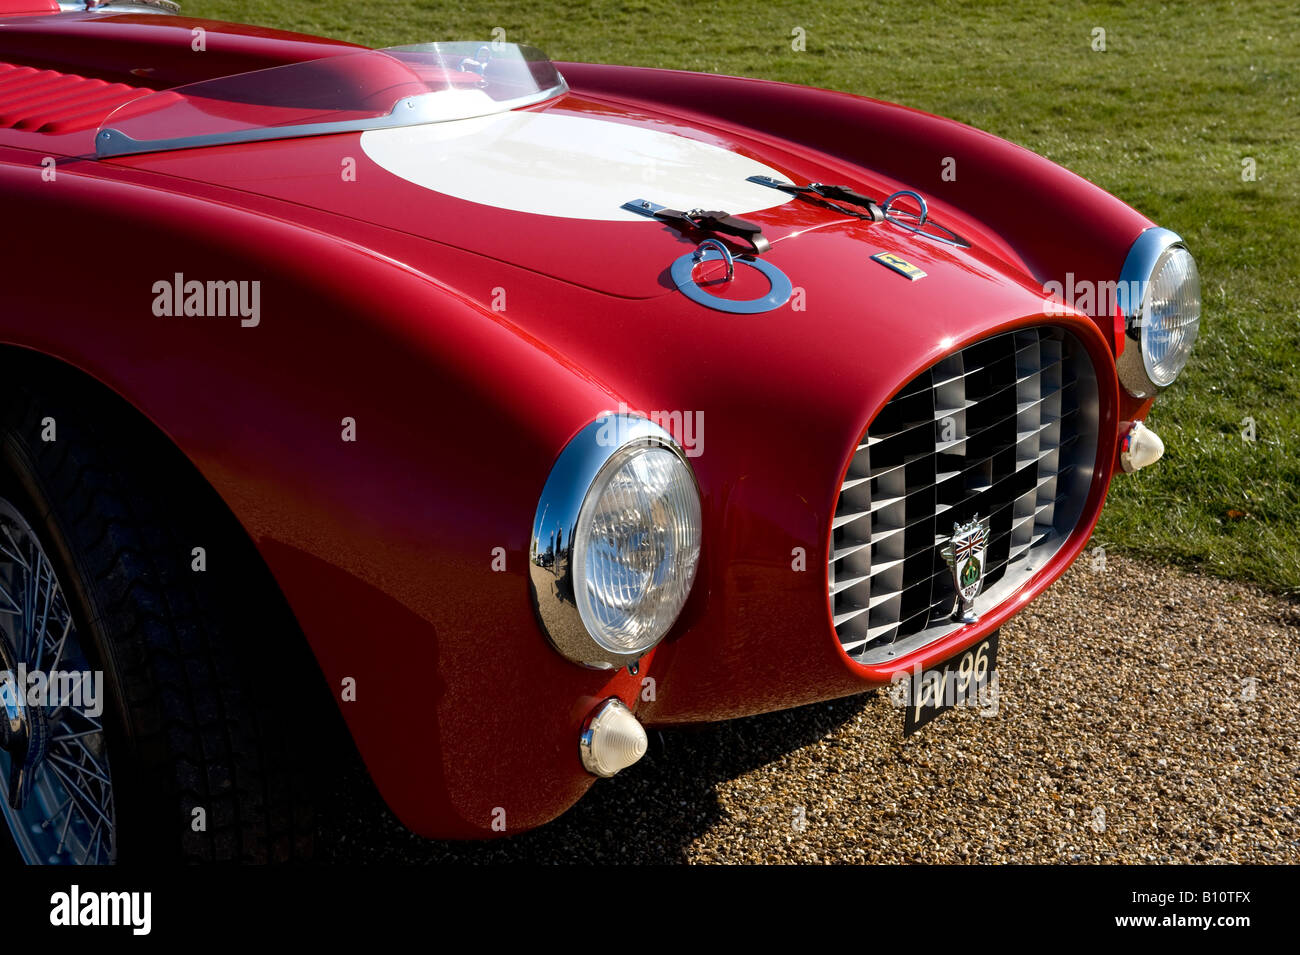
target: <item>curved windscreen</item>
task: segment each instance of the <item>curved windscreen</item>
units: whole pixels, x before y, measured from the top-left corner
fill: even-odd
[[[451,42],[357,51],[200,82],[143,97],[114,110],[96,132],[96,154],[103,157],[442,122],[482,116],[538,103],[564,93],[568,86],[548,58],[535,48],[513,44]]]

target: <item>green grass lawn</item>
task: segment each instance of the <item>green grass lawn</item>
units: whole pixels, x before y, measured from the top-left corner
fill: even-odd
[[[492,3],[188,0],[184,13],[329,35],[377,46],[445,39],[488,39],[499,26],[512,41],[533,43],[557,59],[633,64],[744,75],[811,84],[895,101],[961,120],[1033,149],[1095,182],[1186,238],[1198,260],[1203,284],[1204,320],[1197,351],[1184,375],[1157,403],[1149,422],[1167,441],[1167,458],[1147,472],[1117,479],[1095,540],[1109,547],[1252,580],[1276,590],[1300,594],[1300,253],[1300,5],[1293,2],[1204,2],[1116,5],[1020,0],[1008,3],[790,2],[692,4],[659,0],[623,3],[565,0],[498,0]],[[805,30],[806,51],[792,50],[792,30]],[[1106,51],[1091,49],[1096,27],[1106,30]],[[1243,159],[1255,160],[1256,181],[1243,181]],[[1255,421],[1256,441],[1241,437],[1247,416]]]

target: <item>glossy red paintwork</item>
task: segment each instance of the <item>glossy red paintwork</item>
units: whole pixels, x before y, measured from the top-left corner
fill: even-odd
[[[805,292],[806,309],[739,317],[702,309],[670,289],[664,270],[694,243],[655,223],[597,223],[509,213],[414,187],[368,162],[354,134],[93,161],[91,130],[53,134],[0,129],[0,188],[10,223],[0,250],[11,275],[0,330],[5,344],[52,355],[109,386],[156,424],[197,465],[253,539],[298,618],[332,688],[354,677],[358,697],[341,708],[379,789],[405,824],[429,836],[488,836],[498,807],[511,833],[544,822],[568,808],[592,782],[578,761],[577,730],[598,701],[616,694],[651,725],[720,719],[850,694],[887,682],[893,669],[862,667],[845,658],[830,626],[825,573],[830,518],[850,454],[870,418],[905,381],[953,348],[1000,330],[1044,321],[1042,282],[1065,275],[1113,281],[1135,236],[1152,223],[1111,196],[1031,153],[959,124],[871,100],[759,81],[563,63],[572,94],[539,107],[665,128],[757,157],[795,179],[846,182],[878,196],[903,185],[926,193],[934,215],[975,241],[965,252],[792,202],[751,216],[778,240],[768,257]],[[533,509],[558,450],[598,413],[619,407],[703,413],[703,454],[692,459],[704,496],[704,547],[698,580],[679,625],[636,675],[583,670],[557,656],[536,626],[525,568]],[[0,60],[156,89],[235,70],[330,55],[347,47],[287,34],[170,17],[41,17],[0,21]],[[1099,371],[1102,428],[1097,475],[1076,536],[1011,603],[896,666],[935,661],[977,640],[1054,580],[1085,543],[1113,472],[1118,422],[1146,413],[1116,388],[1112,322],[1073,314],[1058,320],[1084,341]],[[179,272],[194,278],[262,281],[262,323],[154,317],[152,285]],[[876,251],[898,252],[930,273],[914,284],[866,261]],[[214,59],[195,58],[188,44],[195,24],[205,28]],[[340,180],[341,158],[358,160],[357,182]],[[340,441],[342,418],[356,418],[357,442]],[[957,157],[957,181],[940,178],[945,156]],[[492,572],[493,548],[506,549],[506,571]],[[509,291],[505,312],[490,307],[496,288]],[[790,569],[797,547],[807,554],[807,572]],[[644,678],[654,678],[654,700],[641,699]],[[41,174],[56,157],[54,182]]]
[[[0,0],[0,17],[23,16],[57,12],[58,8],[57,0]]]

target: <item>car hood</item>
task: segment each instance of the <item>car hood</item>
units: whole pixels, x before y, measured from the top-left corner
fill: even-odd
[[[804,288],[830,264],[850,270],[840,281],[868,273],[871,287],[895,288],[909,281],[868,260],[877,253],[893,253],[925,272],[931,284],[995,282],[1023,285],[1028,277],[979,223],[929,195],[931,218],[970,239],[970,249],[937,242],[888,223],[876,223],[748,181],[750,176],[767,176],[795,183],[826,182],[847,185],[878,200],[907,184],[773,138],[750,135],[677,116],[569,92],[540,106],[477,118],[399,128],[144,154],[114,159],[114,163],[291,202],[460,249],[610,295],[639,300],[673,292],[668,266],[704,239],[623,208],[622,204],[643,199],[669,208],[725,211],[758,225],[772,248],[763,258],[786,271],[796,288]],[[798,251],[820,235],[814,258]]]

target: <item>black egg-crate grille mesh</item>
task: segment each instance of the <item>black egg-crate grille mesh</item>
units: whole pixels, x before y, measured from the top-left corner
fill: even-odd
[[[1000,334],[952,353],[905,385],[873,420],[849,467],[836,509],[828,581],[835,629],[847,653],[859,658],[922,631],[936,628],[935,638],[958,626],[950,621],[955,596],[950,571],[940,552],[957,523],[986,519],[991,527],[985,558],[984,591],[1009,576],[1031,574],[1026,557],[1033,547],[1067,538],[1081,510],[1081,499],[1062,507],[1071,491],[1085,493],[1071,477],[1084,455],[1095,454],[1095,433],[1080,441],[1083,430],[1095,429],[1092,416],[1081,414],[1081,376],[1095,389],[1092,366],[1082,346],[1066,331],[1053,327],[1037,327]]]

